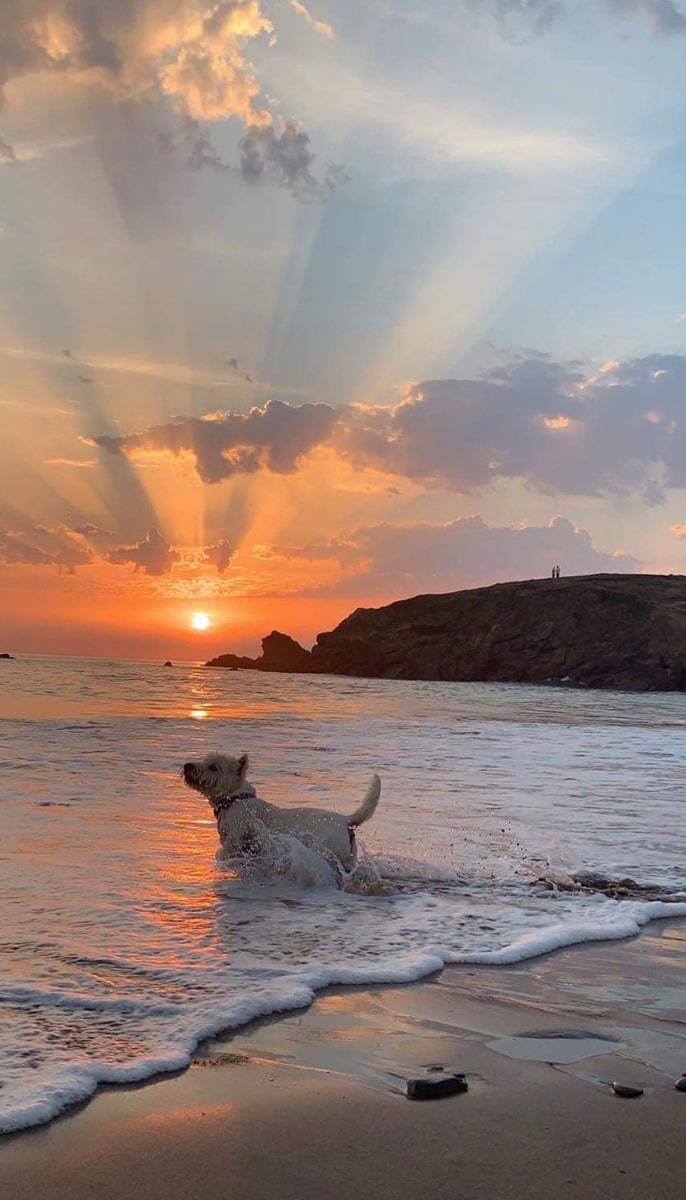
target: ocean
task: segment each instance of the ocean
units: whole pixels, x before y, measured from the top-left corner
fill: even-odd
[[[509,685],[457,684],[270,675],[151,663],[30,657],[0,663],[0,788],[4,828],[0,850],[0,1133],[44,1123],[94,1092],[99,1083],[128,1083],[186,1067],[202,1040],[265,1015],[307,1006],[326,985],[395,983],[420,979],[449,963],[512,964],[564,946],[633,936],[652,919],[686,915],[682,868],[686,857],[686,699],[682,696],[603,693]],[[212,750],[250,754],[249,777],[263,797],[281,805],[316,804],[347,813],[357,806],[374,771],[383,779],[378,815],[358,832],[362,854],[397,890],[391,897],[349,896],[322,880],[314,887],[311,861],[287,856],[274,868],[221,862],[212,810],[179,777],[182,762]],[[540,886],[540,877],[563,880],[579,869],[668,888],[663,899],[618,899]]]

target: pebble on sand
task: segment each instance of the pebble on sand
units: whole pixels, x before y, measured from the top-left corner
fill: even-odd
[[[643,1088],[630,1085],[622,1084],[616,1081],[612,1081],[611,1088],[615,1095],[624,1098],[636,1098],[643,1095]]]

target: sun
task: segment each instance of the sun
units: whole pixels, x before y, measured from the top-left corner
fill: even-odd
[[[191,621],[191,625],[194,630],[202,632],[208,630],[211,626],[211,620],[208,614],[203,612],[197,612],[192,615]]]

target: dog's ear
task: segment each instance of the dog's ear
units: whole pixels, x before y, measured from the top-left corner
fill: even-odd
[[[243,778],[247,769],[248,763],[248,754],[242,754],[237,759],[237,764],[238,768],[239,778]]]

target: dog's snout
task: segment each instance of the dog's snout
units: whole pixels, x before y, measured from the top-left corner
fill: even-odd
[[[197,768],[194,762],[189,761],[183,764],[183,772],[185,777],[192,778],[197,772]]]

